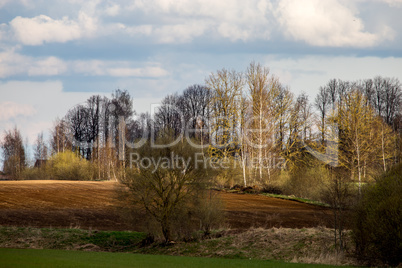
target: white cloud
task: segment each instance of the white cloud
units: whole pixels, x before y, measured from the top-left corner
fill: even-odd
[[[137,0],[126,10],[138,10],[144,13],[150,17],[160,18],[164,25],[163,27],[153,26],[157,29],[152,32],[157,40],[164,43],[170,43],[175,42],[179,43],[188,42],[201,35],[207,32],[213,32],[222,37],[227,38],[233,41],[240,40],[246,41],[258,39],[269,40],[272,24],[272,6],[269,0],[254,0],[250,1],[236,0],[223,0],[219,1],[211,0],[185,0],[181,1],[167,0]]]
[[[187,43],[192,41],[196,37],[198,37],[204,34],[208,27],[208,23],[201,21],[190,21],[183,24],[168,25],[155,29],[154,32],[159,43]]]
[[[80,74],[84,74],[90,76],[101,76],[124,77],[137,77],[156,78],[166,76],[170,73],[168,71],[154,63],[143,63],[140,65],[146,65],[143,67],[133,67],[134,63],[123,61],[109,61],[92,60],[88,61],[74,61],[70,63],[72,71]]]
[[[5,121],[9,120],[18,116],[30,116],[35,115],[36,111],[33,106],[26,104],[22,104],[10,101],[6,101],[4,102],[0,102],[0,121]]]
[[[0,52],[0,78],[5,78],[16,75],[41,76],[49,76],[62,74],[67,71],[67,67],[66,63],[56,57],[52,57],[38,58],[22,55],[16,52],[16,49],[13,48]]]
[[[21,55],[17,53],[15,53],[14,49],[8,49],[8,50],[1,52],[0,53],[0,78],[4,78],[15,75],[20,74],[25,72],[27,68],[27,65],[29,65],[31,61],[31,58],[26,56]]]
[[[24,18],[19,16],[13,19],[10,23],[11,27],[15,32],[17,39],[26,45],[41,45],[45,42],[65,42],[76,39],[80,38],[82,34],[79,26],[77,22],[72,21],[65,17],[61,20],[54,20],[49,17],[44,15],[42,15],[32,18]]]
[[[83,12],[80,12],[77,21],[71,20],[67,17],[63,17],[62,19],[58,20],[53,19],[45,15],[41,15],[31,18],[26,18],[19,16],[13,19],[10,23],[11,28],[18,41],[25,45],[41,45],[44,43],[49,43],[53,42],[64,43],[73,40],[79,39],[86,36],[90,36],[97,30],[96,20]]]
[[[297,40],[302,40],[309,44],[317,46],[328,46],[341,47],[345,46],[354,47],[371,47],[388,38],[393,39],[392,30],[388,27],[383,28],[381,33],[371,33],[364,31],[364,25],[362,20],[350,9],[336,0],[328,0],[324,1],[318,0],[308,0],[304,1],[294,0],[280,0],[276,14],[279,21],[287,35]]]
[[[206,20],[202,21],[190,20],[183,23],[162,25],[163,26],[145,24],[136,26],[127,26],[123,24],[115,24],[109,29],[121,30],[131,36],[136,36],[141,35],[145,36],[150,37],[157,43],[166,44],[183,43],[187,43],[191,42],[195,38],[203,35],[212,25]]]
[[[111,3],[105,8],[104,13],[109,16],[117,16],[120,12],[121,8],[119,7],[121,6],[115,3]]]
[[[118,4],[109,2],[95,1],[69,1],[73,5],[80,5],[78,15],[70,12],[70,17],[66,16],[60,19],[56,19],[44,14],[30,18],[18,16],[9,23],[11,32],[18,41],[25,45],[40,45],[53,42],[63,43],[88,37],[112,35],[118,33],[127,33],[132,36],[143,35],[158,43],[187,43],[207,33],[213,37],[218,36],[234,41],[240,40],[247,41],[258,39],[269,40],[272,27],[272,18],[271,5],[268,0],[253,0],[249,1],[237,0],[185,0],[181,1],[161,0],[135,0],[131,6],[127,7],[122,3]],[[145,15],[146,21],[129,19],[123,21],[103,22],[105,16],[117,17],[118,15],[129,16],[133,9]]]
[[[93,17],[82,11],[80,11],[79,14],[78,18],[78,22],[80,26],[81,30],[83,36],[87,37],[91,37],[94,36],[98,29],[98,25],[99,23],[97,18],[95,17]]]
[[[138,35],[138,34],[142,35],[146,35],[148,36],[152,34],[153,30],[153,26],[151,25],[143,25],[127,27],[125,25],[121,24],[120,24],[118,25],[117,25],[119,29],[123,29],[124,30],[131,35]]]
[[[39,57],[38,58],[29,56],[22,55],[16,52],[16,49],[10,49],[0,53],[0,78],[5,78],[20,75],[27,75],[32,77],[37,76],[48,76],[81,74],[89,76],[135,77],[141,77],[156,78],[165,76],[170,73],[157,63],[148,63],[146,62],[138,63],[126,61],[108,61],[94,60],[82,61],[84,60],[66,61],[52,56],[43,58]]]
[[[6,39],[6,35],[7,31],[8,28],[6,24],[2,23],[1,25],[0,23],[0,41],[4,40]]]
[[[74,62],[74,71],[77,73],[87,75],[92,75],[96,76],[105,75],[104,62],[103,62],[99,60],[89,60],[87,61],[79,60]]]
[[[67,64],[65,63],[61,60],[55,57],[48,57],[48,58],[41,60],[35,61],[34,65],[28,69],[28,75],[31,76],[39,76],[44,75],[48,76],[59,75],[65,73],[67,70]]]
[[[107,70],[107,73],[112,76],[119,77],[160,77],[165,76],[169,73],[167,71],[159,67],[146,67],[144,68],[111,68]]]
[[[57,7],[42,8],[43,15],[32,17],[16,17],[10,23],[11,32],[18,41],[25,45],[41,45],[45,43],[56,42],[62,43],[90,37],[107,36],[120,36],[128,33],[129,37],[149,37],[148,42],[175,44],[193,42],[197,37],[205,36],[210,39],[223,38],[234,42],[238,41],[249,42],[259,40],[271,40],[273,32],[316,46],[355,47],[371,47],[377,45],[381,42],[395,38],[395,31],[390,27],[397,27],[394,23],[385,22],[380,19],[381,15],[377,14],[373,20],[368,22],[368,8],[364,8],[366,17],[360,18],[359,13],[363,6],[371,5],[375,2],[380,2],[393,7],[402,7],[402,0],[251,0],[247,1],[241,0],[135,0],[114,2],[106,0],[68,0],[59,5],[67,10],[57,13],[68,15],[62,18],[49,16],[51,10],[57,10]]]

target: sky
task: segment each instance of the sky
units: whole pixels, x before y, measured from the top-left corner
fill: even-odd
[[[296,94],[306,92],[313,101],[318,89],[333,78],[353,81],[377,76],[394,77],[402,81],[402,0],[177,0],[130,0],[114,1],[92,0],[0,0],[0,139],[5,131],[17,126],[32,145],[40,131],[49,132],[56,118],[62,118],[68,110],[95,94],[110,96],[111,92],[117,89],[127,90],[133,98],[134,108],[138,113],[149,111],[151,104],[157,103],[168,94],[178,92],[193,84],[203,84],[208,75],[223,68],[244,71],[253,60],[265,66]]]

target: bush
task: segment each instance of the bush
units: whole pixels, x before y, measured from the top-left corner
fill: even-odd
[[[94,177],[94,169],[90,162],[85,159],[83,159],[74,153],[75,152],[68,151],[62,152],[55,155],[51,157],[50,161],[50,176],[52,179],[65,180],[92,180]]]
[[[30,168],[26,168],[22,173],[22,178],[25,180],[41,180],[50,179],[49,168],[45,167],[38,168],[36,167],[28,167]]]
[[[236,185],[244,185],[242,169],[239,160],[229,158],[223,159],[214,158],[210,160],[212,162],[211,166],[214,167],[210,172],[214,178],[214,184],[219,188],[232,188]]]
[[[324,166],[320,165],[315,167],[305,167],[298,169],[293,170],[289,175],[288,179],[284,182],[281,188],[283,188],[283,192],[288,195],[294,195],[298,197],[306,198],[314,200],[321,200],[322,192],[324,188],[325,188],[329,181],[329,172]]]
[[[396,167],[377,179],[376,184],[363,189],[363,195],[355,211],[353,235],[356,246],[357,257],[374,265],[379,261],[389,265],[397,265],[402,262],[402,200],[401,196],[402,190],[402,166],[401,164]]]
[[[349,174],[346,174],[340,170],[332,173],[329,181],[326,185],[322,192],[322,196],[321,200],[326,203],[329,204],[333,214],[332,222],[334,230],[334,235],[335,247],[339,254],[344,251],[347,247],[346,240],[346,233],[345,229],[350,225],[351,208],[356,204],[357,193],[351,183]]]
[[[178,144],[165,148],[155,148],[148,143],[134,151],[135,161],[132,170],[127,172],[125,177],[120,180],[124,188],[122,197],[133,203],[137,208],[137,215],[143,214],[139,221],[145,221],[149,232],[156,237],[162,235],[166,243],[176,239],[191,240],[191,234],[201,228],[207,234],[216,222],[214,218],[222,213],[213,211],[218,208],[213,198],[208,199],[205,194],[210,184],[206,168],[197,162],[196,151],[188,144],[180,142]],[[172,142],[169,137],[159,139],[156,144],[168,144]]]
[[[212,229],[219,227],[224,219],[223,214],[223,205],[221,200],[216,192],[211,190],[207,191],[203,190],[205,191],[200,191],[193,202],[194,204],[195,216],[198,221],[199,219],[200,228],[203,233],[203,237],[210,237]]]

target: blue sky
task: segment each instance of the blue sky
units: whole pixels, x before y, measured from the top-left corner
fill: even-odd
[[[218,0],[135,0],[129,1],[75,0],[52,1],[40,0],[0,0],[0,133],[16,125],[32,144],[40,131],[48,131],[57,117],[63,117],[67,110],[93,94],[108,95],[117,88],[128,90],[134,99],[135,110],[142,112],[147,111],[152,103],[156,103],[167,94],[180,91],[193,84],[202,84],[209,74],[223,67],[243,71],[253,59],[264,65],[295,93],[306,92],[312,101],[319,87],[326,84],[330,78],[349,80],[372,78],[377,75],[397,78],[402,82],[402,0]]]

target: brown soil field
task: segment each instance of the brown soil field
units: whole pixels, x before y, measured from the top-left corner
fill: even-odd
[[[58,228],[72,227],[77,228],[105,230],[137,230],[135,226],[127,221],[121,212],[116,189],[119,185],[115,182],[60,181],[0,181],[0,225],[15,226],[49,227]],[[241,194],[218,192],[224,206],[226,220],[224,226],[236,229],[247,229],[251,227],[261,227],[265,228],[276,227],[301,228],[306,227],[326,226],[330,227],[330,213],[328,209],[298,202],[250,194]]]

